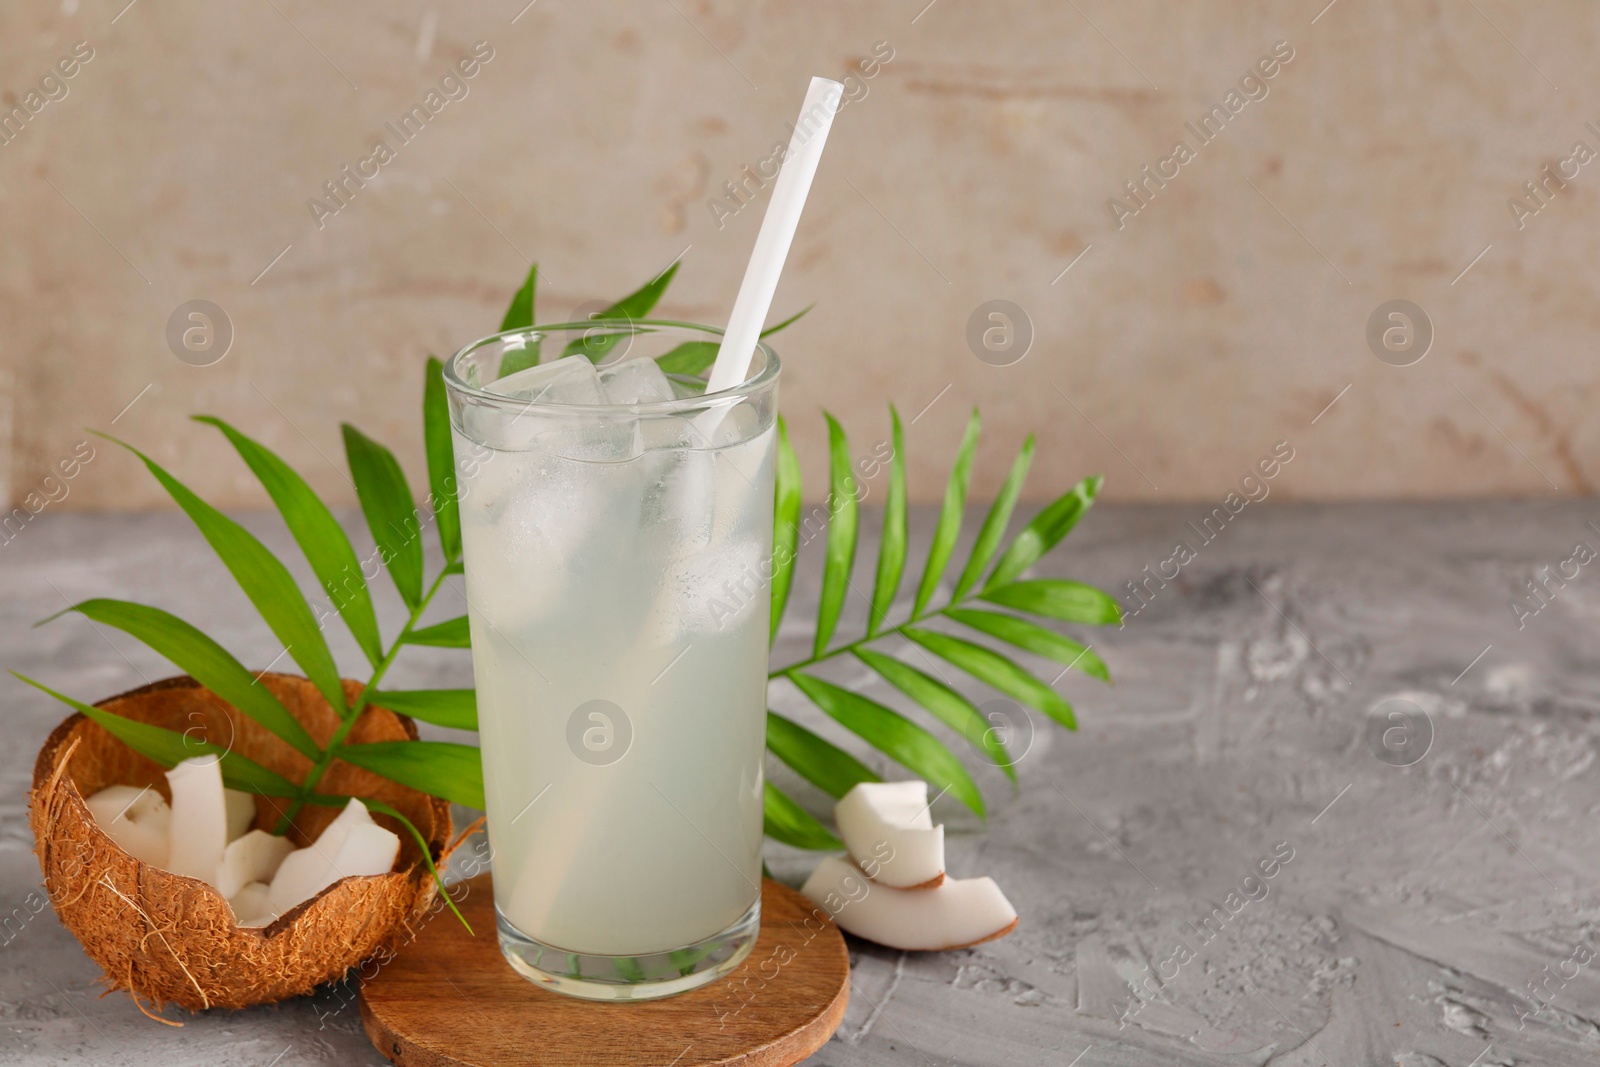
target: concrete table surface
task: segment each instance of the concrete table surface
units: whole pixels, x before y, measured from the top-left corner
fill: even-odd
[[[1600,961],[1592,960],[1600,917],[1600,777],[1595,766],[1600,688],[1600,575],[1570,561],[1579,542],[1600,547],[1600,507],[1582,502],[1250,506],[1164,585],[1149,581],[1149,604],[1125,625],[1091,634],[1117,685],[1069,673],[1056,687],[1076,706],[1081,729],[1070,734],[1034,716],[1015,791],[990,767],[979,778],[991,805],[987,829],[944,800],[953,874],[993,874],[1023,915],[1013,937],[963,952],[905,955],[853,942],[853,1000],[844,1026],[812,1063],[845,1065],[1126,1064],[1453,1067],[1600,1062]],[[10,686],[0,772],[0,911],[7,913],[0,953],[0,1061],[8,1064],[315,1065],[383,1063],[363,1037],[349,986],[245,1013],[185,1016],[180,1030],[148,1022],[121,993],[99,998],[98,971],[47,909],[35,916],[25,902],[40,883],[23,801],[35,752],[65,710],[19,683]],[[0,549],[5,664],[91,701],[174,672],[143,647],[73,616],[30,630],[33,621],[91,594],[149,601],[177,611],[220,639],[248,664],[265,666],[278,647],[181,516],[155,515],[45,515]],[[1042,569],[1126,594],[1126,581],[1158,568],[1206,507],[1097,508]],[[470,684],[466,653],[418,649],[393,676],[403,686]],[[807,857],[775,846],[770,861],[780,878],[803,877]],[[804,626],[788,624],[775,662],[802,657]],[[817,571],[813,545],[793,607],[814,603]],[[775,685],[773,706],[819,724],[797,695]],[[269,515],[243,517],[278,551],[288,542]],[[1545,567],[1558,577],[1534,600],[1524,586]],[[931,531],[931,515],[917,515],[913,567]],[[360,660],[341,630],[333,634],[342,664]],[[380,610],[391,633],[399,607],[387,593]],[[841,634],[865,613],[853,603]],[[795,788],[821,814],[819,795]]]

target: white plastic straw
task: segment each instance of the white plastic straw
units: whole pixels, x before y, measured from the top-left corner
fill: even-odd
[[[844,90],[840,82],[814,77],[811,81],[740,288],[709,379],[707,393],[732,388],[744,381],[783,267],[831,125]]]

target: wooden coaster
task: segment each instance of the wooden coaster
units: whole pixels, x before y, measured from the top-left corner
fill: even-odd
[[[604,1064],[672,1067],[789,1067],[818,1050],[841,1024],[849,997],[848,954],[839,931],[801,895],[768,879],[763,882],[760,934],[752,953],[731,975],[694,990],[659,1000],[620,1003],[585,1001],[547,991],[515,973],[503,959],[497,942],[490,875],[473,878],[458,905],[477,933],[472,937],[447,910],[433,915],[416,938],[361,985],[360,1006],[364,1028],[376,1048],[399,1067],[488,1067],[492,1065]]]

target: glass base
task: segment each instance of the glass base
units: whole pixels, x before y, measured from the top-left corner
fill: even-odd
[[[573,953],[561,948],[545,945],[521,933],[496,909],[499,944],[508,963],[518,974],[554,992],[589,1000],[627,1001],[653,999],[682,993],[714,981],[735,969],[751,953],[759,932],[760,898],[734,923],[717,934],[680,949],[636,956]]]

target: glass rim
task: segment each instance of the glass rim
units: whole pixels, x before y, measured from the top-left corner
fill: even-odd
[[[510,337],[545,337],[555,333],[585,331],[600,326],[629,326],[662,327],[701,334],[708,338],[720,338],[725,332],[722,328],[677,320],[597,317],[579,322],[540,324],[497,332],[477,339],[463,346],[443,363],[442,377],[449,388],[483,403],[526,411],[583,413],[590,415],[607,413],[674,414],[737,401],[753,394],[775,382],[781,368],[781,362],[775,350],[760,338],[755,347],[764,355],[764,367],[752,377],[727,389],[664,401],[626,404],[597,404],[535,403],[468,384],[458,373],[458,364],[474,352]]]

